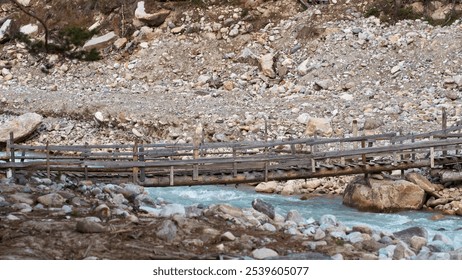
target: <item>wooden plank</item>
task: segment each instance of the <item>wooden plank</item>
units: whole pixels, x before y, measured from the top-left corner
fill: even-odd
[[[144,147],[142,143],[139,148],[139,160],[140,162],[144,162],[145,160]],[[142,183],[145,179],[146,178],[145,167],[141,167],[140,170],[140,180]]]
[[[46,159],[47,173],[47,177],[49,180],[51,176],[50,175],[50,155],[48,147],[48,140],[46,146],[47,146],[46,153]]]
[[[137,166],[133,165],[132,169],[132,173],[133,179],[132,179],[134,184],[137,184],[139,180],[138,179],[138,175],[139,169]],[[138,143],[136,140],[135,143],[133,147],[133,163],[139,162],[138,161]]]
[[[14,136],[13,132],[10,132],[9,147],[10,145],[9,151],[10,149],[10,161],[13,163],[15,163],[16,159],[15,158],[14,138]],[[14,167],[12,168],[11,169],[11,175],[14,181],[15,181],[16,177],[16,168]]]

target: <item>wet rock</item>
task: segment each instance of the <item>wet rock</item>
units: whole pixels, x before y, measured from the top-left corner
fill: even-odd
[[[62,207],[65,202],[65,199],[60,195],[56,193],[52,193],[50,194],[44,195],[37,198],[37,201],[42,204],[49,207]]]
[[[343,204],[362,210],[383,211],[387,211],[405,209],[421,209],[425,200],[425,193],[420,187],[413,183],[402,180],[381,180],[369,179],[367,184],[364,178],[358,177],[356,179],[349,183],[344,192],[343,199]]]
[[[418,236],[424,238],[426,241],[428,238],[428,232],[425,228],[419,227],[412,227],[396,232],[392,233],[396,238],[400,239],[405,242],[405,243],[410,244],[413,236]]]
[[[134,184],[123,184],[122,187],[123,188],[121,192],[124,196],[124,197],[128,199],[132,199],[135,197],[144,193],[144,188],[145,187]]]
[[[429,260],[449,260],[451,259],[451,255],[449,253],[445,252],[435,252],[437,253],[432,253],[428,259]]]
[[[170,242],[176,238],[177,234],[177,227],[173,221],[169,220],[164,220],[160,226],[156,234],[158,238],[167,242]]]
[[[394,252],[393,251],[393,256],[392,258],[396,260],[406,259],[410,259],[411,257],[415,256],[415,253],[410,250],[407,244],[403,242],[399,242],[396,246]]]
[[[269,218],[274,219],[275,217],[275,213],[274,206],[262,200],[257,198],[252,201],[252,207],[256,210],[268,216]]]
[[[422,248],[423,247],[427,245],[427,239],[423,237],[417,236],[412,236],[410,240],[410,246],[415,252],[419,252]]]
[[[252,252],[252,257],[256,259],[265,259],[279,256],[279,254],[275,251],[271,249],[267,248],[259,248],[261,249],[256,249],[253,251]]]
[[[296,210],[291,210],[287,213],[286,217],[286,221],[292,221],[298,224],[302,224],[305,223],[305,220],[303,216]]]
[[[273,181],[269,181],[271,182],[264,182],[260,183],[255,187],[255,191],[257,192],[266,193],[274,193],[276,190],[278,185],[277,182]]]
[[[321,228],[317,228],[314,235],[314,240],[318,241],[319,240],[324,239],[326,236],[326,234]]]
[[[362,233],[358,232],[352,232],[347,235],[347,237],[348,241],[353,244],[356,243],[364,241],[364,238]]]
[[[80,220],[82,221],[78,221],[76,225],[76,231],[82,233],[100,233],[105,232],[107,231],[106,227],[96,222],[91,221],[87,220]]]
[[[275,226],[269,223],[264,223],[262,226],[263,229],[270,232],[276,232],[277,230]]]
[[[396,246],[397,245],[387,245],[389,246],[379,249],[378,253],[379,255],[379,259],[383,259],[381,260],[388,259],[392,259]]]
[[[34,113],[26,113],[7,122],[0,125],[0,143],[5,143],[9,140],[10,136],[10,132],[13,132],[14,136],[14,141],[21,141],[28,137],[28,136],[34,132],[41,123],[43,119],[41,115]]]
[[[454,246],[451,244],[449,244],[441,240],[434,240],[425,245],[433,252],[448,252],[454,250]]]
[[[326,215],[321,216],[320,221],[320,225],[323,226],[329,225],[330,226],[337,226],[338,224],[337,218],[333,215],[329,214],[324,214]]]
[[[174,215],[186,216],[185,215],[186,213],[185,208],[183,205],[179,204],[168,204],[164,206],[163,207],[159,214],[161,218],[162,217],[170,217]]]

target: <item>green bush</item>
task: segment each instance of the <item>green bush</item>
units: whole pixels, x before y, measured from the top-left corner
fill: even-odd
[[[78,48],[84,45],[84,43],[90,39],[96,32],[87,30],[85,28],[70,26],[56,32],[59,36],[55,37],[53,41],[48,43],[48,53],[61,54],[66,57],[74,59],[89,61],[96,61],[101,59],[100,53],[95,49],[88,51],[79,50]],[[26,44],[30,52],[34,54],[46,52],[45,47],[43,42],[39,40],[31,40],[29,36],[28,36],[19,32],[16,35],[16,39]]]

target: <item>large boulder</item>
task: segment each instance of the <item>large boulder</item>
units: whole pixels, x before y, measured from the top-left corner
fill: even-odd
[[[9,38],[11,26],[12,24],[12,20],[10,19],[5,19],[2,23],[0,20],[0,42],[1,42],[5,39]]]
[[[275,78],[276,76],[276,72],[275,74],[273,63],[274,65],[274,55],[271,53],[267,53],[269,54],[262,55],[259,59],[261,70],[264,75],[270,78]]]
[[[163,9],[155,13],[147,13],[145,10],[145,1],[141,1],[137,3],[137,7],[135,11],[135,18],[140,21],[150,26],[157,27],[164,23],[167,17],[169,16],[170,12],[169,10]]]
[[[310,118],[308,121],[306,128],[305,135],[312,136],[316,134],[323,137],[328,137],[332,136],[333,132],[333,130],[331,124],[330,119],[324,118]]]
[[[356,177],[346,188],[344,192],[343,201],[344,204],[361,210],[369,211],[388,212],[409,209],[421,209],[425,201],[426,194],[420,187],[413,183],[403,180],[378,180],[372,179],[366,180],[361,177]]]
[[[407,180],[417,185],[421,188],[427,193],[437,197],[441,197],[435,192],[439,190],[439,188],[428,180],[426,177],[418,173],[413,172],[407,174],[406,177]]]
[[[86,50],[97,49],[104,48],[110,45],[116,40],[118,39],[118,37],[115,33],[115,32],[112,31],[102,36],[95,37],[91,39],[84,44],[83,49]]]
[[[269,181],[271,182],[264,182],[260,183],[255,187],[255,191],[257,192],[266,193],[274,193],[276,190],[278,185],[277,182],[273,181]]]
[[[41,124],[42,120],[43,119],[41,115],[34,113],[26,113],[7,122],[3,124],[0,124],[0,144],[5,143],[9,140],[10,136],[10,132],[13,132],[14,137],[14,141],[22,141],[35,131],[37,127]]]

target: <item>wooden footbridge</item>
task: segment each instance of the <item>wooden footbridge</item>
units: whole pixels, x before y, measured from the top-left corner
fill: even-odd
[[[331,139],[311,138],[282,141],[213,143],[203,143],[196,141],[190,144],[146,144],[118,145],[34,146],[15,144],[13,135],[0,159],[0,172],[11,176],[39,174],[50,177],[63,173],[83,180],[106,181],[114,182],[129,181],[149,187],[160,186],[178,186],[245,183],[335,176],[357,174],[367,174],[416,168],[462,165],[462,142],[461,125],[421,134],[400,135],[396,133]]]

